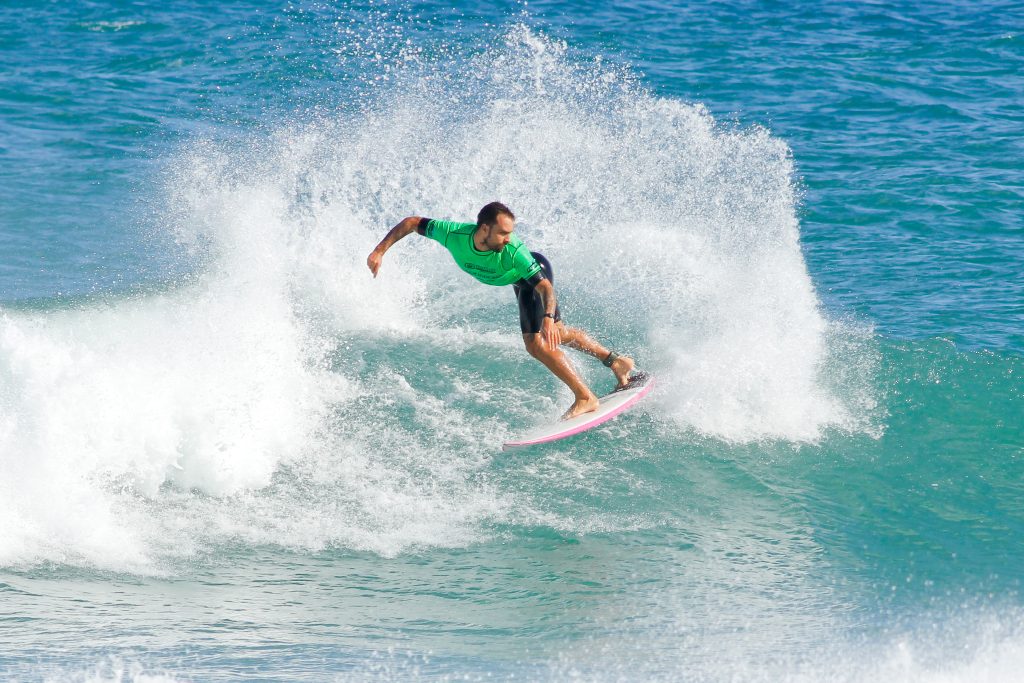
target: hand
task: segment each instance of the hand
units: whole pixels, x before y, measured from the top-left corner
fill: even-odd
[[[377,275],[382,262],[383,254],[378,252],[376,249],[367,257],[367,265],[373,275],[374,279]]]
[[[560,331],[552,318],[545,317],[542,324],[541,337],[550,350],[554,350],[560,345],[561,341]]]

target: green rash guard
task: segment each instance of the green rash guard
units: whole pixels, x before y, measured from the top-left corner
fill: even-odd
[[[473,235],[478,226],[474,223],[464,223],[432,219],[423,219],[420,223],[420,233],[440,243],[448,249],[458,266],[482,283],[497,286],[509,285],[524,279],[529,279],[541,271],[541,267],[530,251],[516,235],[511,235],[509,242],[500,252],[480,251],[474,246]]]

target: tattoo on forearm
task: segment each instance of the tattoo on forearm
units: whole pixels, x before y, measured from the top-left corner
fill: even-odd
[[[556,301],[553,287],[549,286],[542,291],[542,298],[546,313],[554,314],[556,309]]]

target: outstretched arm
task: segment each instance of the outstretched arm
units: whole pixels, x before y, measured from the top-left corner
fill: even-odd
[[[421,218],[417,216],[411,216],[404,219],[392,228],[376,247],[367,258],[367,264],[374,277],[376,277],[382,261],[383,257],[387,250],[400,240],[410,234],[416,231]]]
[[[549,349],[556,349],[561,342],[561,338],[559,330],[553,318],[557,307],[557,303],[553,285],[551,280],[545,278],[535,285],[536,292],[540,295],[545,311],[545,317],[542,324],[541,337]]]

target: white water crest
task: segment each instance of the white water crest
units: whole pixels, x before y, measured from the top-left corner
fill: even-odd
[[[390,226],[406,215],[472,220],[483,203],[499,199],[514,208],[525,243],[551,258],[567,323],[583,326],[657,375],[660,389],[644,408],[676,436],[692,433],[729,442],[820,439],[830,429],[860,431],[871,423],[865,384],[837,387],[829,368],[832,325],[823,315],[800,250],[789,147],[765,130],[722,127],[703,107],[648,95],[621,69],[573,59],[565,46],[519,25],[488,50],[467,60],[411,56],[371,98],[311,122],[282,124],[271,136],[227,146],[195,140],[168,163],[166,227],[196,262],[198,273],[167,291],[40,312],[5,311],[0,324],[0,565],[21,565],[49,561],[145,572],[231,540],[312,549],[335,546],[392,554],[414,546],[460,546],[486,536],[491,523],[537,523],[553,516],[486,473],[502,439],[529,421],[555,414],[569,396],[522,350],[511,292],[481,285],[459,272],[440,246],[413,236],[388,253],[379,279],[370,278],[364,257]],[[570,529],[633,527],[637,521],[595,513],[566,523]],[[611,377],[591,359],[578,359],[583,375],[597,386]]]
[[[301,145],[308,151],[302,164],[322,193],[312,209],[330,239],[361,255],[373,240],[362,242],[364,226],[376,225],[378,234],[407,213],[472,221],[482,203],[499,198],[517,211],[520,232],[530,249],[542,251],[553,261],[567,323],[591,328],[608,345],[630,353],[659,377],[657,413],[694,432],[735,443],[766,439],[815,440],[832,427],[855,431],[867,428],[872,399],[867,385],[848,376],[842,388],[831,382],[829,334],[845,334],[824,317],[800,249],[792,160],[789,146],[762,128],[739,129],[718,124],[704,107],[652,96],[637,87],[629,74],[600,64],[581,65],[568,60],[567,47],[520,26],[509,32],[503,48],[484,53],[460,68],[438,71],[433,63],[395,75],[396,86],[364,118],[311,127]],[[403,245],[384,272],[382,283],[404,282],[431,320],[478,319],[514,332],[507,297],[486,291],[451,268],[447,255],[433,245]],[[338,309],[359,308],[356,300],[335,300]],[[870,365],[869,359],[846,357],[836,362]]]

